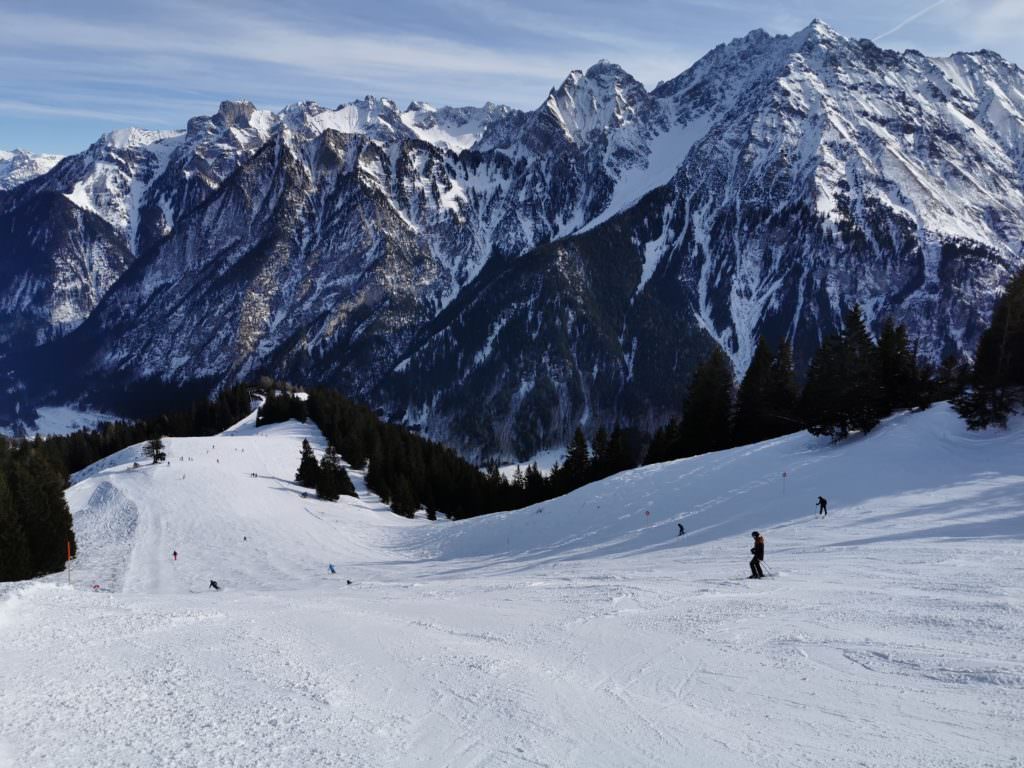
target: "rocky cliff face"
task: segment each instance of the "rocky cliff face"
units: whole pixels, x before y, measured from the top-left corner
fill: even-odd
[[[715,49],[680,76],[650,91],[613,63],[573,72],[536,110],[407,107],[369,97],[331,110],[306,102],[274,114],[230,101],[176,134],[116,131],[45,175],[0,195],[0,305],[10,330],[0,342],[13,374],[8,390],[66,398],[143,378],[211,386],[261,373],[334,383],[472,454],[526,454],[562,439],[578,423],[656,425],[677,410],[691,370],[715,343],[724,347],[741,373],[759,336],[791,338],[802,366],[852,302],[860,302],[874,323],[889,314],[906,323],[926,355],[969,354],[1007,276],[1024,262],[1024,73],[989,51],[935,59],[846,39],[817,21],[794,36],[773,37],[759,31]],[[57,353],[73,360],[75,379],[49,365]]]

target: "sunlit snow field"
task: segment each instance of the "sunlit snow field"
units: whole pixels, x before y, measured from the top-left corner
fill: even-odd
[[[256,429],[252,417],[219,437],[167,439],[170,465],[132,468],[141,448],[130,448],[80,473],[68,493],[80,548],[70,573],[6,587],[0,605],[0,766],[1013,766],[1024,753],[1024,424],[1017,419],[1008,430],[969,434],[945,405],[893,418],[869,436],[834,446],[806,434],[628,472],[532,508],[458,523],[399,519],[368,493],[359,473],[351,473],[362,498],[333,504],[306,497],[292,482],[302,438],[325,447],[314,427],[293,422]],[[746,581],[752,529],[765,533],[770,579]],[[813,502],[820,493],[830,500],[827,520],[817,517]]]

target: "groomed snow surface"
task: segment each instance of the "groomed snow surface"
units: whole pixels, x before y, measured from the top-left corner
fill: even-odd
[[[1024,426],[970,435],[945,405],[920,414],[894,416],[870,435],[834,447],[807,434],[628,472],[535,507],[458,523],[399,520],[366,492],[360,475],[352,473],[362,498],[332,504],[305,497],[291,481],[304,435],[321,451],[325,442],[312,426],[293,422],[256,429],[251,418],[217,438],[167,439],[170,465],[130,467],[141,451],[133,447],[81,473],[68,493],[81,546],[69,589],[66,574],[8,587],[0,607],[0,764],[13,766],[1021,766],[1024,753]],[[747,581],[751,529],[763,531],[772,578]],[[829,497],[828,519],[815,516],[816,495]]]

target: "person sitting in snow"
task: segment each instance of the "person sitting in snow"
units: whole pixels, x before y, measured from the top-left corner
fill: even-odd
[[[750,562],[751,574],[750,578],[762,578],[764,575],[760,564],[764,557],[764,537],[758,532],[753,530],[752,535],[754,539],[754,547],[749,551],[753,554],[753,558]]]

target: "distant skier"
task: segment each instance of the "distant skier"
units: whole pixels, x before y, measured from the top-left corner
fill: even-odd
[[[176,550],[172,552],[172,554],[173,560],[176,561],[178,557],[178,554]]]
[[[207,588],[212,588],[215,590],[219,591],[220,587],[219,586],[215,580],[210,580],[209,587]]]
[[[677,523],[678,527],[678,536],[683,536],[685,532],[685,529],[682,523]]]
[[[247,536],[243,536],[243,542],[247,542]]]
[[[329,572],[329,573],[333,574],[336,574],[336,570],[334,565],[331,562],[328,566]]]
[[[827,516],[827,499],[821,496],[819,496],[817,501],[818,513],[820,515]]]
[[[347,585],[351,585],[353,583],[352,581],[347,579],[346,582]]]
[[[752,535],[754,539],[754,547],[749,551],[753,554],[753,558],[750,562],[751,576],[747,578],[762,578],[764,575],[760,564],[764,557],[764,537],[758,532],[753,530]]]

